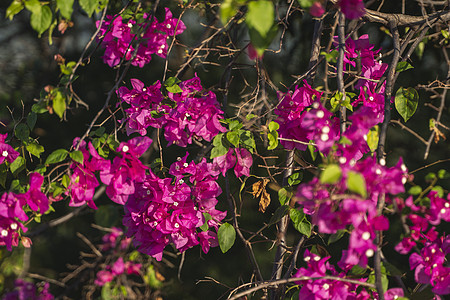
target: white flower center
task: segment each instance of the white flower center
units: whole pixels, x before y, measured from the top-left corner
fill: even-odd
[[[2,156],[5,157],[9,156],[8,155],[8,152],[6,150],[2,152]]]
[[[442,208],[440,211],[441,214],[445,214],[446,210],[445,208]]]
[[[290,100],[289,105],[293,106],[291,105],[294,105],[294,103],[295,102],[291,101]]]
[[[431,249],[431,253],[433,254],[437,251],[435,249]]]
[[[171,24],[167,24],[166,27],[168,29],[170,29],[171,28]]]
[[[368,138],[366,134],[363,136],[363,137],[366,142]]]
[[[162,54],[163,52],[162,48],[161,50],[160,48],[157,52],[158,54]]]
[[[330,131],[330,127],[328,126],[326,126],[322,128],[322,132],[325,133],[329,133]]]
[[[176,164],[175,168],[177,171],[181,168],[177,165]]]
[[[177,157],[177,161],[181,161],[183,159],[181,157]]]
[[[146,195],[148,195],[152,194],[151,193],[150,189],[149,191],[148,189],[146,193],[148,194]]]
[[[174,202],[173,204],[174,206],[178,206],[180,204],[178,202]]]
[[[377,175],[381,175],[382,173],[381,169],[377,168],[375,172]]]
[[[450,202],[449,204],[448,202],[443,205],[447,208],[449,208],[450,206]]]
[[[323,142],[324,140],[324,142],[328,140],[329,138],[328,134],[324,133],[320,135],[322,136],[320,137]]]
[[[184,168],[188,167],[189,164],[188,163],[184,163],[183,166],[184,167],[186,167]]]
[[[367,257],[372,257],[374,254],[374,250],[372,249],[368,249],[365,254],[366,254]]]
[[[181,226],[177,223],[175,223],[174,226],[175,228],[179,228]]]
[[[325,283],[324,285],[323,283],[323,288],[324,290],[328,290],[330,286],[328,285],[330,284]]]
[[[153,224],[153,226],[157,226],[158,225],[157,221],[154,221]]]
[[[314,261],[319,261],[321,259],[320,256],[316,256],[312,259],[314,259]]]
[[[386,164],[386,160],[383,158],[381,158],[379,162],[381,166],[385,166]]]
[[[127,25],[130,29],[131,27],[132,29],[133,25],[132,23],[128,23]]]
[[[371,236],[372,235],[368,232],[364,232],[362,235],[362,239],[365,240],[369,240]]]
[[[407,182],[407,178],[405,177],[403,177],[402,180],[402,184],[405,184]]]
[[[143,91],[146,92],[148,90],[145,88],[143,88]]]
[[[312,107],[315,109],[317,109],[319,107],[319,103],[318,102],[314,102],[316,103],[313,103]]]
[[[407,169],[405,165],[403,164],[402,163],[401,168],[403,172],[407,172]]]
[[[310,261],[311,257],[310,256],[306,256],[304,259],[305,263],[306,262]]]
[[[178,182],[180,183],[178,184],[183,184],[184,182],[183,178],[182,180],[181,178]]]
[[[12,223],[10,226],[10,227],[12,230],[16,230],[18,226],[17,227],[17,223]]]
[[[371,95],[369,98],[370,101],[373,101],[374,99],[373,95],[372,97]]]
[[[126,144],[124,147],[123,145],[122,151],[124,152],[128,152],[129,150],[129,148]]]
[[[318,112],[317,110],[316,116],[319,118],[323,118],[324,116],[324,111],[320,110]]]
[[[1,235],[4,237],[6,237],[8,235],[8,231],[4,229],[4,230],[1,231]]]
[[[346,163],[347,159],[344,157],[340,157],[339,160],[340,163],[342,164]]]

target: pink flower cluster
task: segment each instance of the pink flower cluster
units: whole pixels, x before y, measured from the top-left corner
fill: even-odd
[[[321,300],[336,299],[359,300],[377,299],[377,293],[363,289],[359,289],[357,284],[331,279],[317,279],[326,276],[331,276],[335,277],[346,278],[347,276],[346,272],[337,272],[335,268],[328,262],[329,256],[323,258],[316,254],[312,253],[306,248],[304,255],[304,261],[308,264],[306,268],[301,267],[293,277],[308,277],[316,279],[303,280],[296,283],[302,286],[299,293],[299,299],[314,299]],[[384,295],[386,300],[393,300],[404,296],[403,290],[400,288],[392,288],[387,290]],[[359,281],[364,282],[367,280],[365,279],[359,279]]]
[[[73,161],[70,166],[71,171],[70,178],[70,183],[67,189],[66,194],[70,195],[71,200],[69,206],[77,207],[87,203],[88,206],[94,209],[97,209],[93,199],[95,188],[99,186],[99,183],[94,173],[98,171],[107,172],[110,168],[110,161],[103,159],[98,153],[90,141],[88,144],[88,149],[86,149],[86,142],[82,141],[78,138],[75,138],[73,142],[73,147],[79,149],[83,155],[83,163]]]
[[[49,292],[49,283],[45,282],[38,287],[34,284],[30,282],[25,281],[21,279],[15,279],[15,290],[4,295],[2,299],[5,300],[53,300],[54,296]]]
[[[131,63],[132,65],[142,67],[151,61],[151,55],[155,54],[163,58],[166,58],[168,46],[166,41],[170,36],[174,36],[182,33],[186,28],[182,21],[172,17],[171,11],[165,7],[165,20],[159,24],[155,17],[151,24],[148,24],[153,17],[146,13],[143,16],[144,22],[138,23],[134,20],[123,20],[120,15],[113,16],[109,15],[106,17],[106,21],[102,23],[99,33],[97,37],[98,39],[106,49],[103,58],[104,62],[111,67],[118,65],[122,59],[130,60],[137,46],[137,52]],[[135,43],[140,39],[139,46]],[[97,21],[97,28],[101,22]],[[140,36],[136,35],[140,32]]]
[[[404,191],[403,184],[407,177],[406,169],[400,160],[396,166],[390,168],[377,164],[375,158],[370,157],[351,164],[340,164],[342,174],[338,182],[331,184],[321,183],[317,177],[310,182],[300,185],[297,192],[298,202],[303,208],[304,212],[312,216],[312,223],[317,225],[320,233],[335,234],[338,230],[347,229],[351,224],[351,230],[348,250],[344,250],[339,266],[345,270],[357,265],[366,267],[368,258],[373,256],[376,247],[373,242],[375,238],[375,231],[388,229],[389,225],[387,218],[383,216],[377,216],[376,208],[378,199],[381,195],[385,195],[387,201],[390,202],[390,195],[394,195]],[[364,198],[348,189],[348,179],[351,173],[361,175],[365,180],[364,184],[368,195]]]
[[[362,0],[341,0],[337,3],[341,10],[344,14],[347,19],[357,19],[361,17],[365,14],[365,8],[364,4]],[[316,1],[311,6],[309,11],[312,16],[317,17],[321,17],[325,13],[325,9],[322,3],[327,1]]]
[[[27,221],[28,217],[24,211],[24,207],[27,205],[33,211],[43,214],[49,209],[49,200],[41,190],[41,187],[45,177],[38,173],[32,173],[30,176],[30,186],[27,192],[22,194],[16,194],[12,192],[4,193],[0,199],[0,245],[5,245],[10,252],[13,246],[17,246],[21,235],[19,231],[26,232],[28,229],[19,221]],[[22,240],[25,246],[29,246],[29,240],[27,239]]]
[[[213,162],[221,172],[224,177],[226,176],[226,172],[230,169],[234,167],[234,172],[236,177],[245,176],[250,176],[250,168],[252,165],[253,161],[251,153],[245,148],[230,148],[226,154],[213,159]]]
[[[169,144],[175,144],[179,146],[184,147],[192,143],[192,139],[211,141],[218,133],[227,131],[218,121],[223,118],[223,113],[220,109],[214,92],[204,92],[199,77],[195,77],[180,83],[179,86],[182,92],[176,93],[168,93],[168,97],[164,97],[161,91],[161,85],[159,82],[146,88],[143,83],[136,79],[131,79],[132,87],[131,91],[125,87],[119,88],[117,93],[122,102],[128,103],[131,107],[124,110],[127,114],[126,118],[128,135],[135,132],[145,135],[149,126],[157,128],[164,128],[164,135]]]
[[[115,262],[110,264],[106,266],[101,270],[97,272],[97,277],[94,283],[99,286],[102,286],[108,282],[112,281],[118,276],[125,273],[128,275],[141,275],[142,264],[131,261],[124,261],[123,257],[119,257]],[[113,227],[111,232],[103,236],[102,239],[103,243],[99,246],[102,251],[107,251],[112,250],[114,253],[117,250],[121,251],[127,249],[131,242],[131,238],[123,238],[123,232],[121,228]]]
[[[400,202],[399,208],[409,212],[408,219],[412,224],[410,227],[410,232],[395,248],[400,254],[407,254],[414,249],[417,251],[412,253],[409,258],[410,266],[411,270],[415,269],[415,278],[416,282],[424,284],[429,284],[433,287],[432,291],[438,295],[450,294],[450,269],[445,258],[450,252],[450,235],[439,236],[435,226],[439,225],[441,221],[450,222],[450,194],[448,194],[446,199],[440,197],[436,191],[430,191],[427,196],[429,200],[429,205],[418,205],[414,204],[412,196],[406,199],[405,203]]]
[[[169,172],[173,177],[161,179],[151,173],[145,177],[142,183],[137,184],[134,194],[130,195],[125,207],[125,216],[123,220],[124,226],[128,228],[127,236],[134,237],[133,242],[140,252],[153,256],[158,260],[162,260],[163,250],[169,243],[173,243],[178,250],[182,252],[200,243],[203,251],[207,253],[210,247],[217,246],[217,234],[210,229],[217,231],[219,222],[225,217],[226,213],[215,209],[217,202],[216,197],[222,192],[216,181],[219,171],[213,163],[207,163],[205,159],[197,164],[192,161],[187,163],[187,155],[171,165]]]
[[[5,160],[9,163],[10,163],[14,162],[17,157],[19,156],[19,152],[15,151],[13,147],[6,143],[5,144],[6,137],[7,139],[7,134],[0,134],[0,164],[2,164]]]

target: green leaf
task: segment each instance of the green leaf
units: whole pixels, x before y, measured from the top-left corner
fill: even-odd
[[[203,225],[199,227],[202,231],[207,231],[209,228],[208,221],[211,220],[212,220],[212,216],[209,213],[203,212],[203,215],[205,219],[205,221]]]
[[[66,103],[64,95],[58,90],[56,90],[53,100],[53,109],[58,116],[62,119],[65,111],[66,109]]]
[[[228,131],[226,135],[227,139],[230,143],[236,147],[240,146],[239,145],[239,135],[238,131]]]
[[[267,36],[261,36],[259,32],[255,29],[253,28],[249,28],[249,33],[251,42],[253,46],[257,52],[258,56],[260,57],[264,54],[265,50],[269,47],[272,41],[276,35],[278,31],[278,28],[275,24],[271,29]]]
[[[83,164],[84,158],[82,151],[78,150],[76,151],[74,151],[69,154],[72,159],[76,162],[81,163],[79,164]]]
[[[160,289],[163,283],[159,280],[158,279],[156,271],[153,265],[149,265],[148,269],[147,267],[147,272],[145,276],[144,277],[144,281],[151,287],[155,289]]]
[[[213,149],[211,150],[211,154],[210,158],[212,159],[216,157],[219,157],[225,155],[228,151],[228,149],[223,145],[222,140],[224,133],[220,133],[214,138],[213,143]]]
[[[366,183],[364,178],[361,174],[357,172],[350,171],[348,172],[347,183],[347,188],[352,192],[354,192],[360,195],[364,198],[368,197],[367,196]]]
[[[102,286],[101,295],[101,299],[106,300],[112,300],[114,299],[112,294],[111,283],[112,282],[108,282]]]
[[[274,224],[278,222],[289,212],[290,208],[288,205],[283,205],[279,207],[275,210],[275,211],[269,222],[270,225]]]
[[[23,169],[24,171],[26,164],[25,166],[26,161],[22,156],[18,156],[10,165],[10,170],[14,176],[17,176]]]
[[[79,3],[81,7],[87,14],[90,17],[98,6],[99,5],[99,1],[97,0],[79,0]]]
[[[342,174],[342,170],[341,169],[338,165],[334,164],[329,164],[325,169],[320,175],[320,182],[323,183],[333,184],[337,182],[340,178]]]
[[[58,9],[59,9],[62,16],[70,21],[73,10],[73,8],[74,0],[56,0],[56,4]]]
[[[29,10],[32,14],[35,13],[37,13],[36,14],[41,12],[42,6],[39,0],[26,0],[24,3],[27,10]]]
[[[12,20],[14,16],[24,9],[24,6],[22,2],[18,0],[14,0],[9,6],[6,11],[6,18],[8,18],[11,20]]]
[[[358,265],[354,265],[350,271],[351,274],[354,275],[359,276],[364,274],[365,272],[366,274],[367,268],[363,268]]]
[[[399,62],[396,67],[396,72],[402,72],[407,70],[410,69],[415,68],[412,65],[405,61],[401,61],[403,62]]]
[[[299,228],[300,224],[303,220],[305,217],[305,215],[303,211],[299,209],[295,208],[291,208],[289,212],[289,215],[294,227],[299,231],[300,231]]]
[[[312,224],[306,219],[308,218],[304,218],[300,224],[299,224],[298,228],[296,228],[299,232],[308,237],[312,236],[311,235],[312,228]]]
[[[40,145],[34,141],[31,142],[26,145],[26,147],[27,151],[31,154],[39,158],[40,158],[41,153],[42,153],[45,151],[43,146],[41,145]]]
[[[436,186],[434,187],[433,187],[431,191],[433,191],[437,192],[439,197],[442,198],[444,197],[444,191],[442,187],[440,186]]]
[[[376,150],[378,146],[379,138],[379,126],[377,125],[370,129],[367,135],[367,143],[369,147],[372,152],[376,151]]]
[[[290,193],[284,188],[282,188],[278,190],[278,195],[280,204],[282,205],[289,204],[289,200],[290,200],[291,193]]]
[[[278,138],[279,136],[277,131],[279,128],[279,124],[273,121],[271,123],[270,121],[268,128],[269,128],[268,139],[269,143],[268,150],[272,150],[276,148],[277,148],[279,141],[278,143]]]
[[[315,150],[315,146],[311,144],[308,144],[308,149],[312,159],[314,160],[312,161],[315,161],[317,157],[318,152],[316,151]]]
[[[176,77],[169,77],[165,82],[164,84],[167,88],[168,87],[172,86],[181,82],[181,80]]]
[[[219,245],[222,252],[225,253],[232,247],[235,241],[236,233],[234,228],[231,224],[227,223],[223,223],[219,228],[218,233],[217,231]]]
[[[409,194],[414,195],[419,195],[422,191],[422,187],[417,185],[418,186],[415,186],[411,187],[408,191]]]
[[[253,135],[250,131],[246,130],[239,130],[240,134],[240,139],[239,143],[242,145],[244,145],[252,154],[253,152],[253,150],[257,148],[256,147],[255,141]]]
[[[220,6],[220,12],[219,10],[220,15],[220,19],[224,27],[228,22],[237,12],[238,8],[234,0],[224,0]]]
[[[383,290],[385,293],[387,290],[389,285],[389,281],[387,277],[386,268],[385,268],[383,263],[381,263],[381,279]],[[370,274],[367,282],[370,283],[375,283],[375,273],[373,270]]]
[[[274,6],[272,1],[261,0],[257,1],[253,1],[248,4],[248,9],[245,21],[249,28],[253,28],[258,32],[261,37],[266,37],[271,29],[274,22]]]
[[[68,152],[66,149],[58,149],[51,153],[47,158],[45,162],[45,165],[47,165],[61,162],[62,161],[67,158]]]
[[[300,184],[303,178],[303,173],[295,173],[290,176],[289,176],[288,180],[288,184],[291,186],[295,185]]]
[[[175,84],[171,86],[167,86],[166,88],[168,92],[176,94],[177,93],[181,93],[184,91],[178,86],[180,85]]]
[[[66,188],[70,185],[71,181],[70,177],[66,174],[64,174],[61,181],[62,185]]]
[[[42,6],[40,10],[37,10],[31,14],[30,22],[33,29],[38,32],[39,36],[47,30],[50,26],[52,21],[53,15],[51,10],[49,6],[45,5],[43,6]]]
[[[346,231],[347,230],[341,229],[343,230],[339,230],[335,233],[330,235],[328,239],[328,245],[329,245],[338,241],[345,235]]]
[[[395,98],[395,106],[397,110],[406,123],[410,119],[417,109],[419,97],[418,93],[413,87],[406,88],[400,87],[396,93]]]
[[[22,122],[15,127],[15,131],[14,132],[16,137],[20,140],[25,142],[28,141],[29,136],[30,132],[28,126]]]
[[[446,179],[450,178],[450,173],[447,171],[443,169],[440,169],[437,174],[438,178],[441,179]]]
[[[298,0],[298,1],[300,5],[303,9],[309,9],[313,4],[316,0]]]
[[[28,114],[27,119],[27,124],[30,130],[33,130],[37,120],[37,114],[35,112],[32,111]]]

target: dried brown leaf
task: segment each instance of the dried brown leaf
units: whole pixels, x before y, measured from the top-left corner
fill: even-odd
[[[267,189],[263,189],[261,194],[261,198],[259,204],[259,211],[263,213],[264,213],[266,209],[269,205],[271,201],[270,194],[265,190]]]

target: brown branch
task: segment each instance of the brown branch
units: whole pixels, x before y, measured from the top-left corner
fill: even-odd
[[[366,13],[363,18],[367,21],[371,22],[380,23],[386,25],[394,24],[396,26],[416,26],[428,23],[432,21],[439,21],[439,23],[444,23],[450,20],[450,11],[444,11],[438,12],[430,15],[419,17],[421,16],[413,16],[401,14],[391,14],[374,11],[375,10],[366,9]]]
[[[346,282],[366,287],[371,288],[376,288],[373,284],[353,279],[348,279],[339,277],[331,276],[314,277],[302,276],[303,277],[298,277],[268,281],[258,282],[253,283],[255,286],[233,296],[231,294],[243,287],[247,286],[250,284],[245,284],[232,291],[228,298],[230,300],[235,300],[245,296],[262,289],[273,286],[294,282],[308,280],[318,280],[322,279],[329,280],[333,280],[342,282]]]

